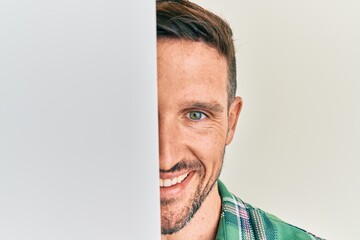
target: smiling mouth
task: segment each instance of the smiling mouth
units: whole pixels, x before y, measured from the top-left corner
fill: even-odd
[[[171,179],[164,179],[160,178],[160,182],[159,184],[161,188],[166,187],[170,187],[180,183],[189,175],[189,173],[185,173],[185,174],[179,176]]]

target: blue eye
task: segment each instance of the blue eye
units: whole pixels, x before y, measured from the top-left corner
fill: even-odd
[[[188,117],[192,120],[197,121],[202,119],[206,117],[207,116],[203,113],[199,111],[192,111],[188,113]]]

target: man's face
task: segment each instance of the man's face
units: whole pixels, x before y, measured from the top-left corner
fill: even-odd
[[[241,101],[238,97],[228,110],[228,102],[227,88],[228,70],[226,59],[215,49],[201,42],[182,40],[159,39],[157,44],[158,64],[158,97],[160,152],[160,189],[162,234],[170,234],[180,230],[192,217],[212,188],[218,177],[221,170],[225,146],[231,142],[241,105]]]

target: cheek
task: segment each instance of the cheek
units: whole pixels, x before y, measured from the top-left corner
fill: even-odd
[[[225,136],[217,134],[210,134],[208,135],[199,137],[198,140],[199,141],[197,151],[195,152],[197,159],[201,161],[204,167],[205,172],[203,178],[204,182],[208,187],[215,181],[219,174],[221,170],[225,145]]]
[[[200,131],[187,131],[187,137],[185,137],[189,140],[187,143],[188,146],[198,159],[202,161],[204,165],[209,164],[213,161],[215,165],[217,162],[221,162],[223,153],[225,146],[226,137],[226,133],[223,129],[220,128],[216,129],[204,129]]]

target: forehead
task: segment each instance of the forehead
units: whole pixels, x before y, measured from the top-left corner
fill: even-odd
[[[161,38],[157,40],[157,53],[158,61],[167,61],[172,60],[172,62],[178,64],[185,63],[189,66],[197,66],[201,64],[208,64],[206,65],[215,64],[222,68],[227,69],[226,58],[215,48],[203,42],[199,41],[195,41],[180,39]]]
[[[158,87],[160,91],[169,88],[167,87],[175,88],[178,90],[186,90],[203,94],[213,94],[221,92],[226,95],[227,93],[228,66],[225,57],[220,54],[216,49],[202,42],[197,42],[186,40],[160,39],[157,42],[158,83]]]

